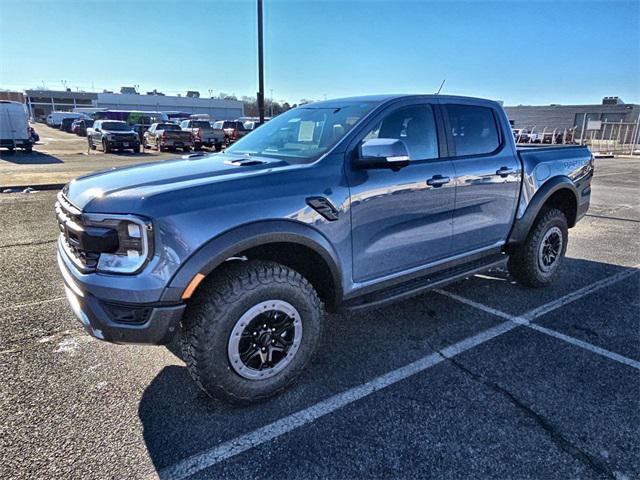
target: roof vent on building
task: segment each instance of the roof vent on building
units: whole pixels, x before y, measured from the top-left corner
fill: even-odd
[[[138,94],[138,93],[135,87],[129,87],[123,86],[122,88],[121,86],[120,93],[123,94],[134,94],[132,95]]]
[[[187,97],[194,98],[200,98],[200,93],[197,91],[188,91],[186,95]]]
[[[602,101],[603,106],[604,105],[621,105],[625,103],[618,97],[616,96],[611,96],[609,97],[604,97]]]

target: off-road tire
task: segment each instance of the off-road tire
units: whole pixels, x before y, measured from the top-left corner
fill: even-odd
[[[510,256],[508,264],[509,271],[516,279],[521,284],[536,288],[544,287],[551,283],[557,275],[563,261],[568,242],[568,226],[566,217],[559,209],[551,208],[543,211],[536,220],[527,237],[525,242],[510,249]],[[562,237],[562,244],[560,253],[551,270],[546,272],[540,267],[539,260],[540,247],[546,233],[555,226],[560,230]]]
[[[299,273],[283,265],[274,262],[252,260],[241,262],[232,262],[202,284],[188,305],[182,322],[183,351],[189,372],[199,387],[210,396],[235,404],[246,405],[264,400],[283,391],[298,377],[315,352],[321,338],[324,310],[323,304],[311,284]],[[242,315],[255,305],[265,301],[277,299],[283,300],[294,306],[299,313],[302,324],[302,337],[299,348],[290,363],[281,371],[266,379],[253,380],[241,377],[231,366],[228,355],[228,343],[233,328]]]

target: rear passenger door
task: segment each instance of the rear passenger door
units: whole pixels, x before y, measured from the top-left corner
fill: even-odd
[[[512,225],[518,198],[521,179],[521,165],[505,136],[509,133],[500,122],[501,116],[491,103],[480,105],[460,99],[451,104],[443,100],[442,109],[447,135],[448,147],[455,173],[456,198],[453,219],[453,236],[452,245],[454,254],[461,254],[501,245],[505,242]]]

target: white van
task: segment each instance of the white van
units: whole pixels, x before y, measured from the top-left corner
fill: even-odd
[[[29,117],[27,108],[25,104],[11,101],[0,100],[0,147],[4,147],[10,150],[17,148],[21,148],[29,152],[32,150],[32,144],[30,136],[28,119]]]
[[[61,111],[54,111],[46,117],[46,124],[51,127],[59,128],[64,118],[86,118],[87,115],[80,113]]]

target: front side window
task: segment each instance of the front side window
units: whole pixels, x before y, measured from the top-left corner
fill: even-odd
[[[401,140],[405,143],[411,161],[418,160],[433,159],[438,157],[438,146],[436,126],[433,111],[431,105],[417,105],[399,109],[391,113],[384,118],[364,137],[363,142],[372,139],[380,138]]]
[[[492,153],[499,147],[500,143],[495,117],[491,108],[468,105],[446,105],[446,114],[448,118],[450,131],[455,147],[456,156],[462,156],[486,154]]]

